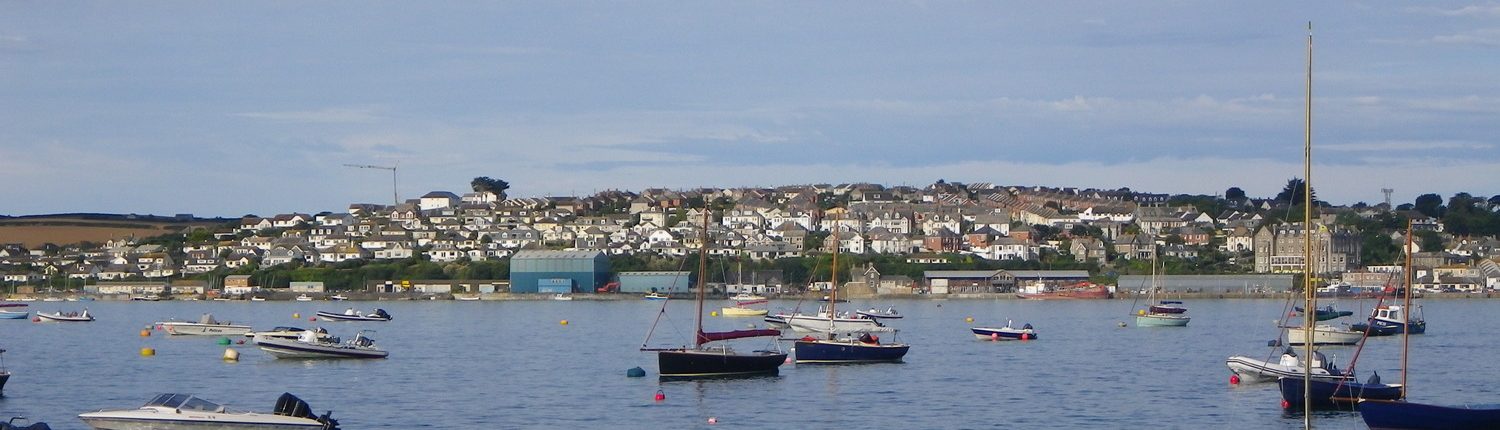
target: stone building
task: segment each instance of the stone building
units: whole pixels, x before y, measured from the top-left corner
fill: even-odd
[[[1300,273],[1303,269],[1305,249],[1305,229],[1302,223],[1283,223],[1273,226],[1261,226],[1254,236],[1255,271],[1259,273]],[[1313,233],[1313,271],[1318,274],[1340,273],[1360,267],[1361,238],[1357,232],[1346,228],[1318,225]]]

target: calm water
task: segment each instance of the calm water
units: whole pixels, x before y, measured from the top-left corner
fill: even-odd
[[[415,428],[868,428],[1295,428],[1302,418],[1282,414],[1274,384],[1230,386],[1223,359],[1236,353],[1264,357],[1283,303],[1275,300],[1201,300],[1188,303],[1193,320],[1188,328],[1119,328],[1116,323],[1129,320],[1129,301],[1032,302],[1028,301],[929,301],[855,302],[852,306],[894,305],[908,318],[892,323],[902,330],[896,337],[913,345],[905,363],[843,366],[784,365],[778,377],[661,383],[656,377],[654,355],[637,351],[661,303],[644,301],[434,302],[351,302],[363,311],[382,306],[396,317],[389,323],[311,323],[305,320],[317,310],[343,310],[345,304],[324,302],[144,302],[32,303],[32,311],[78,310],[86,303],[99,321],[79,324],[1,320],[0,347],[12,377],[0,402],[0,414],[29,416],[59,429],[86,428],[75,416],[90,409],[135,407],[159,392],[189,392],[241,409],[268,411],[281,391],[296,393],[319,411],[331,409],[346,429]],[[1493,334],[1500,331],[1500,302],[1480,300],[1425,301],[1429,332],[1412,340],[1411,399],[1442,403],[1496,403]],[[277,360],[249,345],[234,345],[243,354],[237,364],[220,360],[224,347],[205,337],[137,336],[154,321],[170,318],[195,319],[202,313],[259,327],[318,324],[347,339],[363,327],[392,355],[388,360]],[[1369,341],[1359,366],[1362,377],[1377,369],[1387,382],[1399,380],[1399,337]],[[1034,324],[1044,340],[1024,342],[977,342],[964,319],[973,316],[975,325]],[[692,329],[691,301],[673,301],[652,344],[687,342]],[[1355,413],[1318,415],[1319,428],[1365,428]],[[709,329],[741,328],[760,319],[709,318]],[[1325,349],[1345,367],[1353,349]],[[647,368],[647,378],[625,378],[626,368]],[[138,356],[145,346],[156,348],[155,357]],[[768,347],[762,339],[740,347]],[[652,401],[658,388],[667,400]],[[1344,301],[1339,308],[1352,308],[1360,303]]]

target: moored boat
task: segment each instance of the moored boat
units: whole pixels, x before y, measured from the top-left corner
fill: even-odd
[[[1305,381],[1302,374],[1292,377],[1278,377],[1278,384],[1282,397],[1282,407],[1286,409],[1308,407],[1315,409],[1328,409],[1332,408],[1351,409],[1361,400],[1397,400],[1403,397],[1403,389],[1401,385],[1380,383],[1378,374],[1372,376],[1369,381],[1362,383],[1351,380],[1330,380],[1314,379]]]
[[[1457,429],[1493,429],[1500,428],[1500,405],[1493,404],[1450,406],[1445,406],[1399,401],[1365,399],[1359,402],[1357,407],[1363,421],[1373,430],[1434,430]]]
[[[1226,361],[1226,366],[1243,382],[1249,383],[1262,382],[1270,382],[1282,377],[1301,378],[1305,370],[1299,357],[1291,348],[1287,348],[1276,362],[1243,356],[1231,356]],[[1314,352],[1313,357],[1311,375],[1313,379],[1328,380],[1351,380],[1352,376],[1341,373],[1332,362],[1326,359],[1321,352]]]
[[[1031,324],[1027,323],[1020,328],[1014,328],[1009,320],[1005,326],[996,328],[984,327],[972,327],[971,332],[980,340],[991,340],[995,341],[1016,340],[1033,340],[1038,339],[1037,334]]]
[[[730,297],[729,296],[729,300],[738,301],[740,302],[749,301],[766,300],[766,297],[748,293],[742,292]]]
[[[1033,300],[1081,299],[1108,299],[1113,297],[1108,286],[1086,282],[1081,282],[1069,286],[1059,287],[1048,287],[1039,283],[1027,287],[1015,295],[1019,298]]]
[[[873,308],[866,310],[859,310],[855,313],[866,318],[879,319],[899,319],[903,318],[893,307],[889,307],[884,311]]]
[[[156,325],[171,335],[204,335],[215,336],[226,335],[230,336],[247,334],[252,328],[247,325],[237,325],[227,321],[218,321],[210,313],[204,313],[197,322],[179,321],[175,320],[171,321],[157,322]]]
[[[287,339],[297,339],[305,332],[310,330],[297,327],[281,326],[277,326],[270,330],[260,331],[253,331],[244,333],[243,336],[252,338],[259,337]],[[328,334],[326,330],[320,328],[312,330],[316,336],[323,338],[332,338]]]
[[[1358,343],[1364,336],[1363,332],[1324,324],[1315,324],[1313,330],[1313,343],[1317,345],[1353,345]],[[1306,341],[1306,332],[1303,327],[1286,327],[1286,335],[1290,345],[1303,345]]]
[[[564,293],[555,293],[551,298],[551,300],[564,301],[569,301],[573,300],[573,297]]]
[[[340,294],[336,294],[327,298],[332,301],[344,301],[349,299],[345,296]]]
[[[41,321],[62,322],[91,322],[96,320],[86,307],[82,312],[69,312],[65,313],[61,311],[53,313],[37,312],[36,315]]]
[[[169,393],[160,395],[136,409],[105,410],[80,414],[79,418],[95,430],[131,430],[152,429],[181,430],[221,430],[298,429],[337,430],[338,424],[329,412],[319,416],[314,414],[307,403],[288,393],[284,393],[277,401],[274,411],[270,414],[229,410],[225,406],[186,394]]]
[[[257,347],[277,358],[306,359],[325,358],[353,358],[364,359],[387,358],[388,352],[375,347],[372,339],[365,337],[363,331],[358,332],[354,338],[342,343],[338,337],[322,337],[315,331],[304,331],[295,339],[287,339],[264,336],[255,337],[253,340]]]
[[[24,319],[28,318],[30,314],[29,311],[18,311],[0,310],[0,319]]]
[[[1315,310],[1315,321],[1325,321],[1352,315],[1353,311],[1338,311],[1331,305],[1329,305]],[[1293,309],[1299,313],[1304,312],[1304,308],[1298,306]]]
[[[754,300],[741,302],[737,302],[735,306],[724,307],[720,309],[720,314],[726,317],[747,317],[767,315],[768,309],[754,308],[748,306],[767,303],[767,300],[761,300]]]
[[[1401,305],[1384,305],[1373,309],[1370,317],[1364,322],[1352,324],[1350,329],[1361,332],[1368,331],[1369,336],[1391,336],[1405,333],[1414,334],[1424,334],[1427,326],[1424,319],[1419,316],[1406,315],[1406,308]],[[1405,328],[1409,321],[1411,326],[1409,332]]]
[[[342,313],[338,313],[329,311],[317,311],[315,315],[326,320],[341,321],[390,321],[393,317],[383,309],[376,309],[368,314],[357,311],[351,307]]]
[[[669,296],[665,294],[653,292],[647,294],[642,298],[645,300],[665,300],[669,298]]]
[[[308,294],[300,294],[293,299],[296,301],[302,301],[304,302],[309,301],[313,301],[313,297],[306,295]]]

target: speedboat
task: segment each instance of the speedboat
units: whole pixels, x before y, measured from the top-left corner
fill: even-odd
[[[82,312],[71,312],[65,313],[61,311],[51,313],[37,312],[36,316],[42,321],[61,322],[94,322],[94,318],[86,307]]]
[[[315,315],[326,320],[341,321],[389,321],[393,318],[383,309],[376,309],[372,312],[368,314],[356,311],[352,307],[342,313],[338,313],[327,311],[317,311]]]
[[[1226,361],[1227,367],[1244,382],[1250,383],[1257,382],[1269,382],[1281,377],[1302,378],[1305,370],[1299,358],[1291,348],[1287,348],[1281,355],[1279,361],[1274,362],[1243,356],[1231,356]],[[1352,380],[1352,376],[1340,372],[1335,365],[1325,358],[1323,354],[1315,351],[1313,355],[1311,374],[1312,378],[1323,380]]]
[[[309,404],[286,392],[279,397],[272,414],[229,410],[225,406],[187,394],[168,393],[159,395],[137,409],[103,410],[81,414],[79,418],[94,429],[107,430],[168,429],[196,430],[225,429],[241,430],[264,429],[301,429],[336,430],[338,426],[337,420],[333,419],[330,412],[320,416],[313,413]]]
[[[329,300],[336,301],[341,301],[348,300],[348,297],[344,296],[340,294],[336,294],[334,295],[329,297]]]
[[[1012,327],[1011,322],[1007,320],[1007,326],[997,328],[979,327],[972,327],[971,332],[980,340],[1004,341],[1005,340],[1033,340],[1038,339],[1037,334],[1031,324],[1027,323],[1020,328],[1016,328]]]
[[[748,301],[765,300],[767,297],[742,292],[728,298],[731,300],[738,301]]]
[[[288,339],[292,340],[296,339],[308,330],[298,327],[278,326],[270,330],[264,331],[245,332],[243,336],[252,338],[259,337],[263,337],[281,339]],[[321,338],[327,338],[332,337],[323,329],[320,328],[312,331]]]
[[[342,342],[336,337],[322,337],[315,331],[304,331],[295,339],[291,340],[264,336],[256,337],[253,340],[257,347],[277,358],[306,359],[327,358],[359,358],[364,359],[387,358],[388,352],[375,347],[372,339],[365,337],[363,331],[358,332],[353,340]]]
[[[856,311],[856,314],[869,318],[876,319],[899,319],[904,318],[892,307],[890,307],[883,311],[873,308],[866,310],[862,310]]]
[[[665,300],[669,298],[666,294],[653,292],[648,294],[643,297],[646,300]]]
[[[301,294],[294,298],[295,301],[312,301],[313,299],[312,297],[307,295],[308,294]]]
[[[247,325],[236,325],[226,321],[217,321],[211,314],[205,313],[200,318],[198,322],[174,321],[157,322],[156,325],[171,335],[207,335],[211,336],[226,335],[239,335],[250,332],[251,327]]]
[[[574,300],[572,296],[562,293],[558,293],[551,296],[551,300],[565,301],[569,301]]]

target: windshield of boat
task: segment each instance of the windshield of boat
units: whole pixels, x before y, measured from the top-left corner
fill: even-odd
[[[161,394],[146,404],[146,406],[159,406],[178,409],[188,410],[211,411],[219,411],[223,409],[221,405],[185,394],[177,394],[169,393],[167,394]]]

